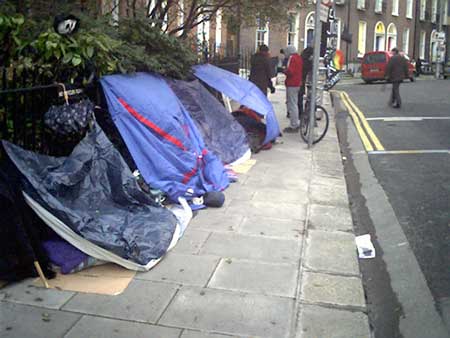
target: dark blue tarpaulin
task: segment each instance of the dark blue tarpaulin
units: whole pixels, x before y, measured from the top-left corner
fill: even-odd
[[[229,183],[225,170],[220,160],[211,152],[206,149],[201,135],[190,116],[163,78],[147,73],[138,73],[134,75],[113,75],[103,77],[101,81],[107,101],[111,116],[127,146],[137,166],[145,180],[152,186],[160,189],[168,194],[171,199],[175,201],[181,196],[189,199],[193,196],[200,196],[209,191],[220,191],[226,188]]]
[[[167,209],[158,205],[140,189],[136,180],[120,154],[114,147],[98,125],[94,124],[92,128],[69,156],[56,158],[28,151],[3,140],[3,146],[12,162],[26,179],[25,192],[36,200],[46,210],[82,238],[125,259],[145,266],[152,260],[161,258],[167,251],[174,235],[177,223],[175,215]]]
[[[209,64],[199,65],[194,67],[194,72],[195,76],[213,88],[245,106],[264,116],[266,124],[266,136],[263,144],[265,144],[275,139],[280,133],[279,125],[272,105],[265,95],[251,82],[235,74]]]
[[[213,152],[221,159],[223,163],[232,163],[244,156],[250,149],[247,140],[246,133],[244,129],[218,100],[202,85],[199,80],[192,81],[172,80],[167,80],[173,90],[184,106],[188,111],[198,127],[209,150]]]

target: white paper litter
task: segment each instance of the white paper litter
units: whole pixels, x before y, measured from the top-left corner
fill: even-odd
[[[364,234],[366,235],[357,236],[355,239],[356,244],[358,252],[359,258],[365,259],[368,258],[373,258],[376,256],[375,249],[371,241],[371,237],[370,234]]]

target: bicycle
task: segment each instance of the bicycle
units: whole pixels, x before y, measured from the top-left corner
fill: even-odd
[[[334,87],[340,80],[340,76],[343,71],[337,67],[334,61],[337,50],[337,36],[338,26],[334,11],[331,7],[328,14],[327,45],[326,52],[323,59],[324,65],[326,69],[326,77],[323,86],[317,89],[328,91]],[[320,102],[320,97],[315,99],[313,136],[312,143],[315,144],[322,140],[325,136],[329,126],[329,115],[325,108],[317,103]],[[303,140],[308,143],[309,142],[310,126],[310,109],[311,99],[310,90],[311,84],[307,84],[306,89],[305,102],[303,112],[300,116],[300,134]]]
[[[329,114],[323,106],[317,104],[317,101],[320,101],[320,98],[316,98],[315,106],[315,110],[314,114],[315,118],[313,131],[314,131],[312,143],[315,144],[322,140],[325,136],[327,132],[329,125]],[[309,84],[307,87],[307,93],[306,97],[303,111],[300,117],[300,136],[307,144],[309,140],[310,122],[310,107],[311,95],[309,94],[311,85]]]

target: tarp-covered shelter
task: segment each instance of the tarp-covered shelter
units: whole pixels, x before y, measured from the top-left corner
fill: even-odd
[[[92,128],[68,157],[53,157],[28,151],[3,140],[3,146],[11,160],[26,179],[24,190],[26,201],[48,226],[70,243],[92,257],[102,260],[111,261],[130,269],[139,270],[146,270],[155,264],[179,238],[180,231],[177,219],[171,211],[158,205],[140,189],[136,180],[121,156],[111,143],[98,125],[94,124]]]
[[[48,270],[49,260],[41,243],[42,231],[46,227],[33,212],[25,202],[21,190],[21,177],[10,162],[2,159],[2,168],[0,168],[0,217],[1,221],[0,230],[0,281],[16,281],[24,278],[37,276],[37,272],[35,262],[39,263],[44,273],[48,277],[55,275]]]
[[[211,87],[237,102],[249,108],[264,117],[266,125],[266,135],[263,143],[266,144],[276,139],[280,134],[279,125],[272,105],[266,96],[262,93],[260,89],[251,82],[233,73],[209,64],[194,66],[194,75]]]
[[[220,191],[228,187],[229,181],[222,163],[213,153],[207,150],[200,132],[187,111],[162,77],[146,73],[138,73],[134,75],[113,75],[103,77],[101,81],[111,116],[130,152],[139,170],[148,184],[165,192],[173,201],[177,201],[179,197],[201,196],[210,191]]]
[[[221,102],[202,85],[199,80],[190,81],[174,80],[167,80],[170,86],[174,92],[195,122],[202,136],[207,147],[222,160],[222,162],[228,164],[239,160],[250,151],[245,132],[243,128],[226,109]]]

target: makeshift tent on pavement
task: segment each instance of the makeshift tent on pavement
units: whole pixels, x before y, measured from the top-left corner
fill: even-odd
[[[33,212],[25,202],[20,187],[20,176],[11,163],[2,158],[2,168],[0,168],[0,217],[1,221],[0,230],[0,281],[15,281],[30,277],[37,276],[38,272],[36,262],[39,263],[44,273],[47,277],[51,277],[55,274],[48,269],[49,260],[41,243],[42,229],[46,227]]]
[[[224,94],[233,100],[251,109],[265,118],[266,128],[266,135],[263,143],[266,144],[275,139],[280,135],[279,125],[272,105],[266,96],[262,93],[260,89],[251,82],[233,73],[209,64],[194,66],[194,72],[195,76],[207,84],[211,87]]]
[[[243,128],[217,99],[197,80],[189,82],[180,80],[169,80],[168,78],[167,82],[180,100],[196,124],[201,133],[207,147],[222,160],[223,163],[229,164],[238,161],[250,151],[245,132]]]
[[[178,239],[180,231],[177,219],[171,211],[158,205],[138,187],[137,182],[121,156],[111,143],[98,125],[94,124],[92,128],[68,157],[52,157],[28,151],[3,140],[3,145],[10,159],[26,179],[24,190],[26,201],[42,220],[58,234],[74,246],[89,255],[100,260],[111,261],[130,269],[139,270],[147,270],[157,262]]]
[[[229,181],[222,163],[213,153],[207,150],[201,135],[187,111],[162,77],[146,73],[138,73],[134,75],[113,75],[103,77],[101,81],[111,116],[127,146],[138,168],[146,182],[152,186],[166,192],[172,201],[177,201],[179,196],[189,199],[195,196],[201,196],[210,191],[220,191],[228,187]]]

